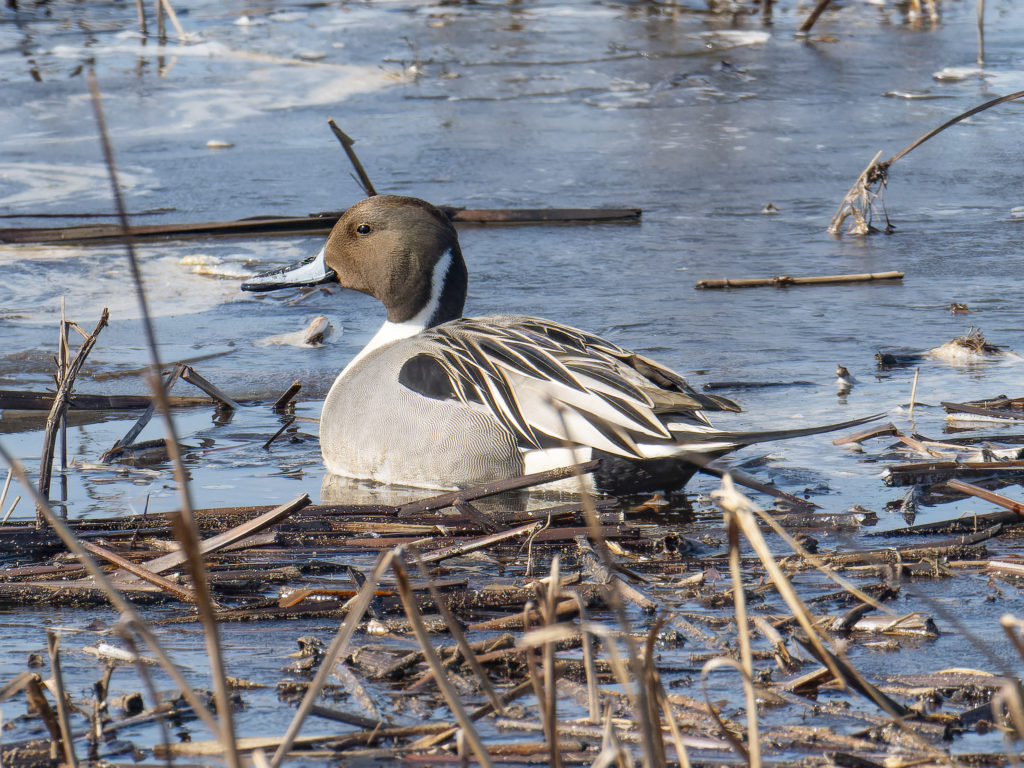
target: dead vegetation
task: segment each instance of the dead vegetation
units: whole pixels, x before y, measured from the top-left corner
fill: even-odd
[[[845,196],[826,230],[833,235],[841,235],[845,224],[850,219],[846,234],[864,235],[882,232],[889,234],[895,230],[884,207],[884,194],[892,165],[911,151],[946,129],[972,116],[1003,103],[1024,97],[1024,91],[1019,91],[989,101],[960,114],[925,134],[885,161],[879,162],[882,153],[881,149],[861,173]],[[886,224],[881,228],[875,225],[876,218],[883,218]],[[822,0],[826,5],[828,0]]]

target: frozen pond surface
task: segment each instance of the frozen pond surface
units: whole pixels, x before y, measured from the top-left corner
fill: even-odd
[[[1021,395],[1022,363],[921,363],[914,425],[907,412],[915,366],[880,370],[873,357],[880,348],[933,348],[977,326],[992,343],[1024,353],[1024,308],[1013,286],[1024,268],[1021,164],[1024,106],[1013,102],[968,119],[894,165],[886,200],[897,233],[889,236],[831,238],[824,229],[850,184],[879,149],[888,157],[922,134],[975,104],[1024,88],[1024,12],[1014,0],[989,2],[984,74],[938,80],[943,70],[975,66],[975,5],[949,1],[938,24],[908,18],[906,6],[850,2],[825,13],[807,41],[792,34],[812,6],[781,3],[768,26],[746,6],[717,16],[699,6],[562,2],[438,4],[408,1],[260,5],[190,0],[175,7],[189,39],[162,48],[137,36],[132,4],[26,3],[0,11],[0,211],[5,226],[58,226],[113,209],[83,71],[96,70],[133,223],[177,223],[340,210],[362,196],[325,121],[331,116],[347,131],[378,190],[475,208],[642,207],[641,225],[462,227],[460,237],[471,274],[467,313],[528,312],[591,330],[676,368],[696,386],[715,381],[811,381],[813,386],[723,390],[745,408],[715,423],[753,429],[808,425],[883,412],[902,429],[941,439],[946,422],[939,402]],[[320,237],[151,241],[139,249],[163,361],[197,358],[196,370],[237,399],[274,399],[296,378],[304,385],[297,414],[314,419],[332,378],[372,335],[384,317],[374,299],[351,293],[242,294],[238,283],[246,275],[295,261],[319,248]],[[126,259],[120,246],[0,246],[0,388],[44,390],[51,382],[60,298],[65,297],[68,315],[89,331],[106,305],[112,314],[77,389],[91,394],[143,393],[146,386],[134,372],[148,363]],[[178,421],[197,507],[280,503],[305,491],[318,498],[323,474],[313,421],[299,421],[294,439],[260,447],[282,424],[269,408],[258,406],[218,425],[207,411],[186,411]],[[859,504],[879,513],[881,531],[905,524],[884,506],[905,492],[882,485],[878,444],[864,457],[832,445],[830,435],[743,450],[755,476],[839,513]],[[174,509],[178,498],[169,466],[128,474],[92,468],[135,419],[133,415],[71,418],[67,510],[72,519]],[[882,272],[905,271],[903,283],[718,291],[694,291],[698,279]],[[1005,664],[1013,660],[996,624],[1007,603],[987,605],[981,576],[926,590],[969,617]],[[987,666],[982,658],[963,660],[965,638],[949,626],[924,652],[869,656],[869,673],[935,666]],[[0,412],[0,441],[36,470],[45,415]],[[11,614],[0,682],[23,668],[25,652],[43,644],[33,612]],[[336,332],[321,349],[259,345],[262,338],[297,330],[322,313]],[[919,510],[918,523],[990,507],[969,501]],[[860,382],[843,397],[833,384],[837,363],[848,367]],[[53,622],[83,629],[93,615],[68,610]],[[718,484],[698,477],[687,490],[695,502]],[[239,663],[255,662],[243,637],[231,650]],[[683,527],[687,536],[709,531],[707,520]],[[951,314],[950,302],[967,303],[971,314]],[[163,436],[155,421],[141,439]]]

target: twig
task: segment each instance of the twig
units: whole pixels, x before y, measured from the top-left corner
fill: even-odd
[[[803,277],[779,276],[768,278],[756,278],[705,280],[698,281],[694,287],[698,289],[719,289],[749,287],[761,287],[770,286],[778,288],[796,285],[825,285],[841,283],[900,280],[904,278],[904,273],[897,271],[887,271],[889,272]]]
[[[113,446],[100,457],[100,462],[106,462],[111,454],[118,449],[131,445],[149,422],[156,411],[158,401],[154,398],[150,398],[149,403],[145,410],[138,418],[136,422],[122,438],[115,442]],[[165,396],[167,395],[187,367],[179,363],[174,368],[163,385]]]
[[[295,423],[296,417],[293,416],[285,421],[285,422],[262,446],[264,450],[268,450],[273,442],[291,426]]]
[[[92,333],[82,344],[61,380],[51,408],[47,418],[40,466],[39,487],[40,493],[45,499],[49,497],[55,440],[61,417],[67,408],[67,402],[73,388],[75,379],[86,359],[96,342],[99,333],[108,324],[109,314],[108,308],[104,308],[101,317]],[[37,526],[42,524],[42,514],[37,514]]]
[[[450,492],[400,506],[397,517],[402,518],[410,517],[426,512],[445,508],[453,505],[456,500],[469,501],[507,491],[518,490],[591,472],[598,467],[600,461],[595,460],[585,463],[526,475],[516,478],[484,484],[463,490]]]
[[[155,585],[189,603],[195,603],[197,599],[194,592],[178,585],[171,581],[156,574],[144,567],[131,562],[109,550],[87,541],[83,541],[82,546],[91,553],[117,566],[150,583]]]
[[[378,195],[366,172],[353,149],[354,140],[342,131],[337,125],[333,119],[328,119],[328,125],[339,141],[358,175],[360,184],[367,196],[373,196]]]
[[[817,4],[807,18],[801,25],[798,30],[799,34],[804,35],[808,34],[816,21],[828,6],[832,0],[818,0]]]

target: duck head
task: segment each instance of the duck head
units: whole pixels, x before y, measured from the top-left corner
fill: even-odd
[[[454,227],[446,213],[421,199],[381,194],[358,202],[343,214],[333,228],[324,247],[316,254],[292,266],[256,275],[242,283],[241,290],[258,292],[297,286],[310,286],[330,282],[374,296],[386,306],[388,321],[392,323],[416,322],[426,327],[460,317],[465,302],[467,273]]]

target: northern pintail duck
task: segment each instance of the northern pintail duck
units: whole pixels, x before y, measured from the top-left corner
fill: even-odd
[[[327,470],[333,474],[394,484],[436,488],[460,488],[597,458],[601,461],[591,480],[595,490],[614,493],[680,488],[698,468],[686,455],[718,456],[749,443],[807,435],[863,422],[763,432],[729,432],[714,429],[703,412],[741,410],[726,398],[697,393],[679,373],[592,334],[553,321],[516,314],[461,318],[467,291],[467,270],[454,227],[444,212],[422,200],[382,194],[356,203],[340,218],[320,252],[296,265],[255,276],[242,284],[243,290],[258,291],[331,282],[377,297],[387,309],[387,320],[373,338],[339,374],[324,403],[320,426],[321,450]]]

